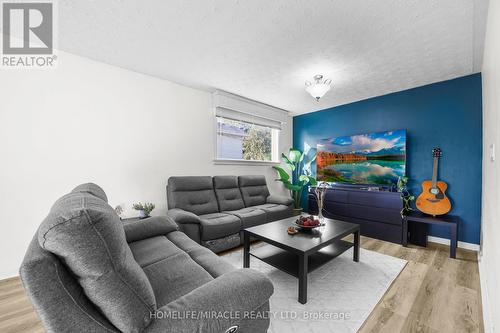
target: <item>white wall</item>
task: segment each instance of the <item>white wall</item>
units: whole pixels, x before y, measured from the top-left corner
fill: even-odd
[[[500,332],[500,206],[500,122],[500,1],[490,1],[482,75],[483,80],[483,185],[482,228],[481,232],[482,236],[480,262],[480,273],[481,279],[486,332]],[[496,161],[492,162],[490,156],[490,144],[496,144]]]
[[[107,192],[111,205],[124,204],[128,206],[137,201],[153,201],[157,207],[153,215],[164,214],[166,210],[165,188],[168,177],[174,175],[265,174],[272,193],[282,191],[282,187],[274,181],[275,175],[270,166],[226,165],[214,165],[214,123],[209,93],[60,52],[57,70],[0,71],[0,279],[16,275],[29,242],[54,201],[80,183],[91,181],[101,185]],[[285,126],[280,139],[280,150],[285,151],[291,144],[291,119]]]

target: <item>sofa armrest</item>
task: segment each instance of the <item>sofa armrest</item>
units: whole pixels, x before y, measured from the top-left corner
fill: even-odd
[[[180,230],[186,234],[189,237],[198,243],[201,243],[201,221],[199,217],[195,214],[178,208],[168,210],[167,215],[169,217],[178,225]]]
[[[271,195],[267,197],[267,203],[276,204],[280,204],[288,206],[292,205],[293,201],[293,199],[289,197],[280,195]]]
[[[148,332],[224,332],[231,327],[238,326],[242,332],[266,332],[269,324],[268,303],[274,289],[272,283],[263,273],[250,269],[240,269],[224,274],[174,301],[162,307],[153,315],[155,319],[148,328]]]
[[[195,214],[178,208],[174,208],[169,210],[168,209],[167,216],[173,219],[178,225],[183,224],[200,224],[201,222],[200,218]]]
[[[164,216],[153,216],[155,217],[150,217],[143,220],[137,220],[130,222],[124,222],[124,228],[126,239],[128,243],[153,237],[161,235],[165,235],[171,232],[179,229],[177,225],[170,217]]]

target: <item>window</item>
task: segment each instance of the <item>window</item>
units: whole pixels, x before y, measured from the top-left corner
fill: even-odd
[[[213,103],[216,128],[215,133],[216,137],[215,144],[215,163],[230,164],[236,164],[245,163],[249,164],[268,163],[279,163],[279,138],[282,127],[288,120],[288,112],[283,110],[236,95],[221,91],[216,91],[213,95]]]
[[[239,120],[234,120],[217,116],[217,159],[232,160],[261,161],[273,162],[278,160],[277,155],[277,145],[279,130],[269,127],[255,124]]]

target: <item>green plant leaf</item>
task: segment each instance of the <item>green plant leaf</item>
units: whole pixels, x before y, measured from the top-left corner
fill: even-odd
[[[313,177],[308,176],[309,180],[309,182],[311,185],[312,186],[317,186],[317,182],[318,183],[316,179]]]
[[[280,178],[279,180],[285,182],[285,181],[289,181],[290,177],[289,175],[282,167],[278,166],[273,166],[273,168],[277,171]]]
[[[299,177],[299,181],[304,181],[308,182],[309,180],[308,176],[304,175],[300,175]]]
[[[305,175],[301,175],[299,178],[299,180],[303,186],[308,185],[306,184],[311,184],[312,186],[316,186],[317,184],[317,183],[316,179],[310,176]]]
[[[289,190],[289,186],[294,185],[289,181],[285,181],[278,179],[277,180],[277,181],[281,181],[284,185],[286,189],[287,187]]]
[[[292,164],[290,160],[288,158],[283,152],[281,155],[283,161],[287,164]]]
[[[290,148],[289,153],[289,160],[295,164],[299,163],[302,153],[300,150],[294,148]]]
[[[296,166],[295,165],[295,164],[291,162],[287,156],[283,153],[282,154],[282,159],[287,166],[292,172],[295,171]]]
[[[300,187],[303,187],[307,185],[308,181],[306,180],[302,181],[299,181],[298,184]]]
[[[285,187],[290,190],[292,191],[296,191],[297,192],[302,190],[302,186],[301,186],[297,184],[292,184],[288,182],[289,183],[284,183]]]

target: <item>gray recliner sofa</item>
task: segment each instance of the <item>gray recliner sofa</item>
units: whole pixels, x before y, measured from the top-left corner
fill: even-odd
[[[105,192],[95,184],[82,184],[58,200],[42,223],[30,245],[20,269],[22,282],[47,331],[52,332],[163,332],[266,332],[269,325],[269,298],[273,292],[273,287],[266,275],[250,269],[237,269],[209,250],[196,243],[179,230],[177,225],[167,217],[153,217],[143,221],[123,223],[108,203]]]
[[[246,228],[292,216],[293,212],[292,204],[293,200],[289,197],[274,195],[270,195],[264,175],[250,175],[246,176],[197,176],[169,177],[167,188],[168,215],[179,225],[181,231],[185,232],[190,238],[210,249],[216,253],[242,244],[242,230]]]

